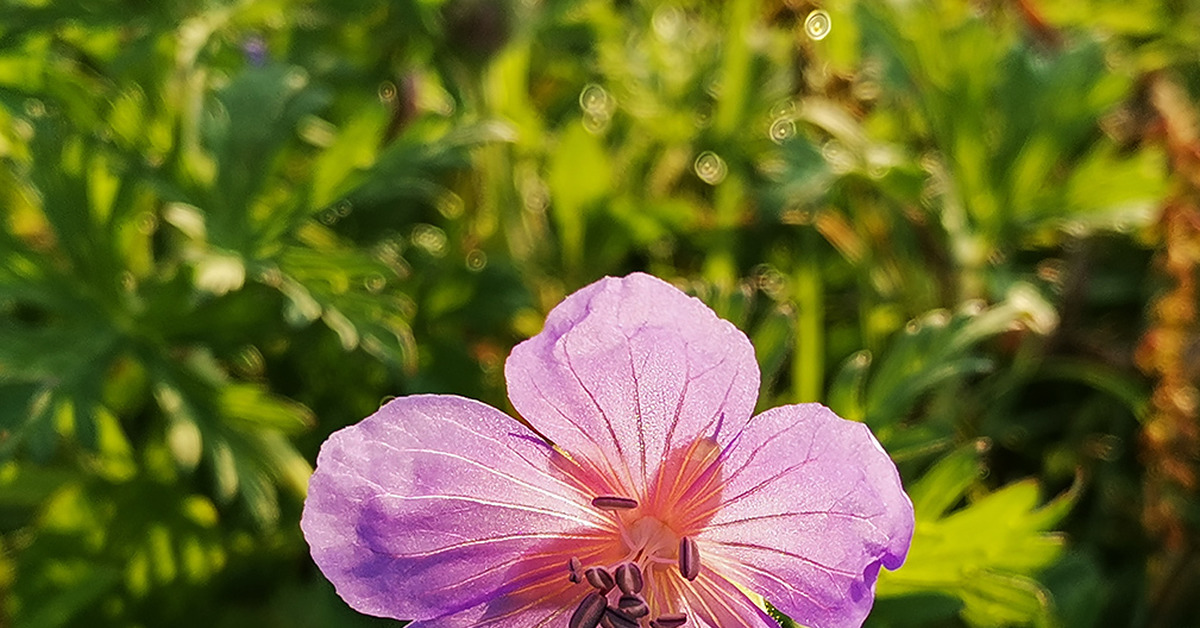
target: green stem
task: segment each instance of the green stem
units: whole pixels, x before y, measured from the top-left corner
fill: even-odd
[[[728,29],[724,38],[724,57],[722,62],[720,96],[714,118],[714,134],[720,145],[728,145],[743,124],[752,58],[750,31],[759,8],[759,0],[735,0],[727,5]],[[731,167],[727,179],[716,186],[714,202],[717,238],[706,264],[705,275],[723,291],[731,291],[736,281],[738,273],[734,252],[735,242],[734,232],[739,219],[745,187],[735,168]]]
[[[721,140],[729,138],[742,126],[746,98],[749,92],[748,87],[752,57],[749,43],[751,39],[750,31],[759,8],[759,0],[734,0],[728,4],[728,29],[724,38],[725,51],[721,71],[720,97],[714,119],[714,131]]]
[[[801,235],[801,244],[793,284],[793,292],[798,314],[791,374],[793,392],[796,402],[810,402],[820,400],[823,392],[824,376],[823,368],[824,364],[824,312],[823,289],[818,251],[819,237],[814,228],[805,228]]]

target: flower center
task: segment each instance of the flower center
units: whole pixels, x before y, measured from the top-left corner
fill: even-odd
[[[574,556],[568,563],[568,577],[571,583],[586,583],[594,589],[584,597],[569,621],[568,628],[595,628],[601,624],[618,628],[640,628],[648,624],[650,628],[674,628],[686,624],[686,614],[674,612],[677,602],[664,594],[671,588],[664,583],[671,578],[695,579],[699,572],[699,553],[693,540],[679,535],[660,518],[639,513],[637,500],[619,496],[603,495],[593,499],[593,506],[613,513],[623,557],[616,565],[585,566]]]
[[[643,516],[627,526],[621,521],[621,533],[623,546],[629,553],[625,562],[634,562],[644,570],[658,564],[671,566],[676,565],[680,540],[678,536],[659,519],[649,516]]]

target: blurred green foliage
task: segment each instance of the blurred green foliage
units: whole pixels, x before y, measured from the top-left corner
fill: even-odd
[[[870,425],[901,466],[917,508],[918,530],[907,567],[880,578],[872,626],[1144,625],[1148,614],[1144,569],[1151,546],[1135,511],[1144,470],[1134,446],[1150,390],[1130,359],[1152,291],[1153,225],[1173,181],[1163,151],[1137,126],[1139,85],[1150,72],[1169,73],[1200,94],[1200,6],[1171,1],[859,2],[505,0],[9,1],[0,5],[0,625],[28,628],[84,626],[384,626],[347,610],[312,565],[297,524],[311,463],[325,435],[366,415],[393,394],[452,391],[505,407],[502,360],[565,294],[601,276],[645,269],[698,295],[751,336],[764,374],[760,407],[815,399]],[[822,40],[805,35],[804,18],[820,7],[833,25]]]

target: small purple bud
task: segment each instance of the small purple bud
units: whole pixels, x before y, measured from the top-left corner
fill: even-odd
[[[265,65],[267,58],[267,48],[265,40],[260,35],[252,35],[243,40],[241,48],[245,58],[250,65],[257,67]]]

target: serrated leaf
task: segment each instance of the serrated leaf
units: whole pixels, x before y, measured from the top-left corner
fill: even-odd
[[[856,354],[846,361],[833,380],[829,394],[830,406],[847,418],[865,421],[876,430],[881,441],[890,444],[890,440],[902,427],[901,422],[912,415],[922,399],[954,382],[986,372],[994,366],[990,359],[977,353],[977,346],[985,340],[1019,326],[1037,327],[1038,331],[1049,331],[1057,322],[1055,314],[1034,291],[1026,290],[1024,284],[1016,284],[1006,302],[984,309],[969,304],[954,313],[943,310],[934,310],[908,323],[903,330],[895,335],[887,347],[873,363],[862,353]],[[942,436],[931,432],[931,444]],[[922,446],[910,440],[907,447]]]
[[[977,479],[981,468],[977,453],[973,447],[957,449],[941,459],[923,475],[920,481],[908,489],[908,493],[913,502],[914,510],[920,518],[933,520],[942,516],[963,497],[967,490]]]
[[[238,497],[260,526],[268,530],[277,523],[279,512],[277,484],[281,484],[298,496],[303,495],[310,466],[283,435],[279,428],[294,429],[297,416],[307,423],[308,411],[298,404],[268,395],[255,386],[224,381],[224,373],[212,371],[218,367],[205,359],[196,359],[187,365],[165,364],[154,370],[158,378],[159,402],[163,411],[187,424],[193,424],[202,445],[202,460],[209,468],[218,498],[227,501]]]
[[[294,137],[300,121],[327,106],[331,96],[324,88],[310,84],[306,71],[299,68],[275,65],[245,71],[220,93],[209,117],[207,144],[212,148],[218,169],[212,187],[207,190],[208,235],[212,243],[232,251],[251,253],[251,243],[245,240],[262,228],[253,221],[252,205],[274,170],[274,162],[278,154]]]
[[[221,412],[229,417],[229,422],[242,424],[249,429],[262,428],[278,430],[285,434],[299,433],[311,427],[314,421],[311,412],[301,404],[272,394],[260,386],[249,384],[230,384],[221,388],[218,404]]]
[[[495,142],[510,142],[515,139],[511,127],[498,121],[488,121],[462,125],[450,129],[427,118],[414,123],[403,136],[381,151],[373,165],[361,177],[353,189],[345,194],[343,201],[350,207],[389,207],[389,211],[395,211],[394,202],[402,200],[418,200],[432,203],[448,195],[449,191],[441,181],[453,170],[469,167],[469,148]]]
[[[918,521],[906,564],[898,571],[881,573],[877,591],[880,598],[938,592],[956,597],[963,602],[962,617],[974,626],[997,627],[1018,624],[1043,624],[1052,620],[1048,593],[1033,577],[1054,562],[1062,552],[1063,538],[1047,531],[1061,520],[1078,496],[1075,489],[1040,507],[1037,483],[1031,480],[1013,483],[975,499],[958,510],[949,510],[959,501],[978,477],[978,455],[973,447],[965,447],[943,458],[909,489]]]
[[[336,141],[318,157],[313,169],[310,204],[315,207],[324,207],[332,205],[340,198],[346,195],[363,180],[367,171],[373,166],[378,156],[379,146],[387,121],[383,107],[372,107],[364,110],[345,124],[338,132]]]

